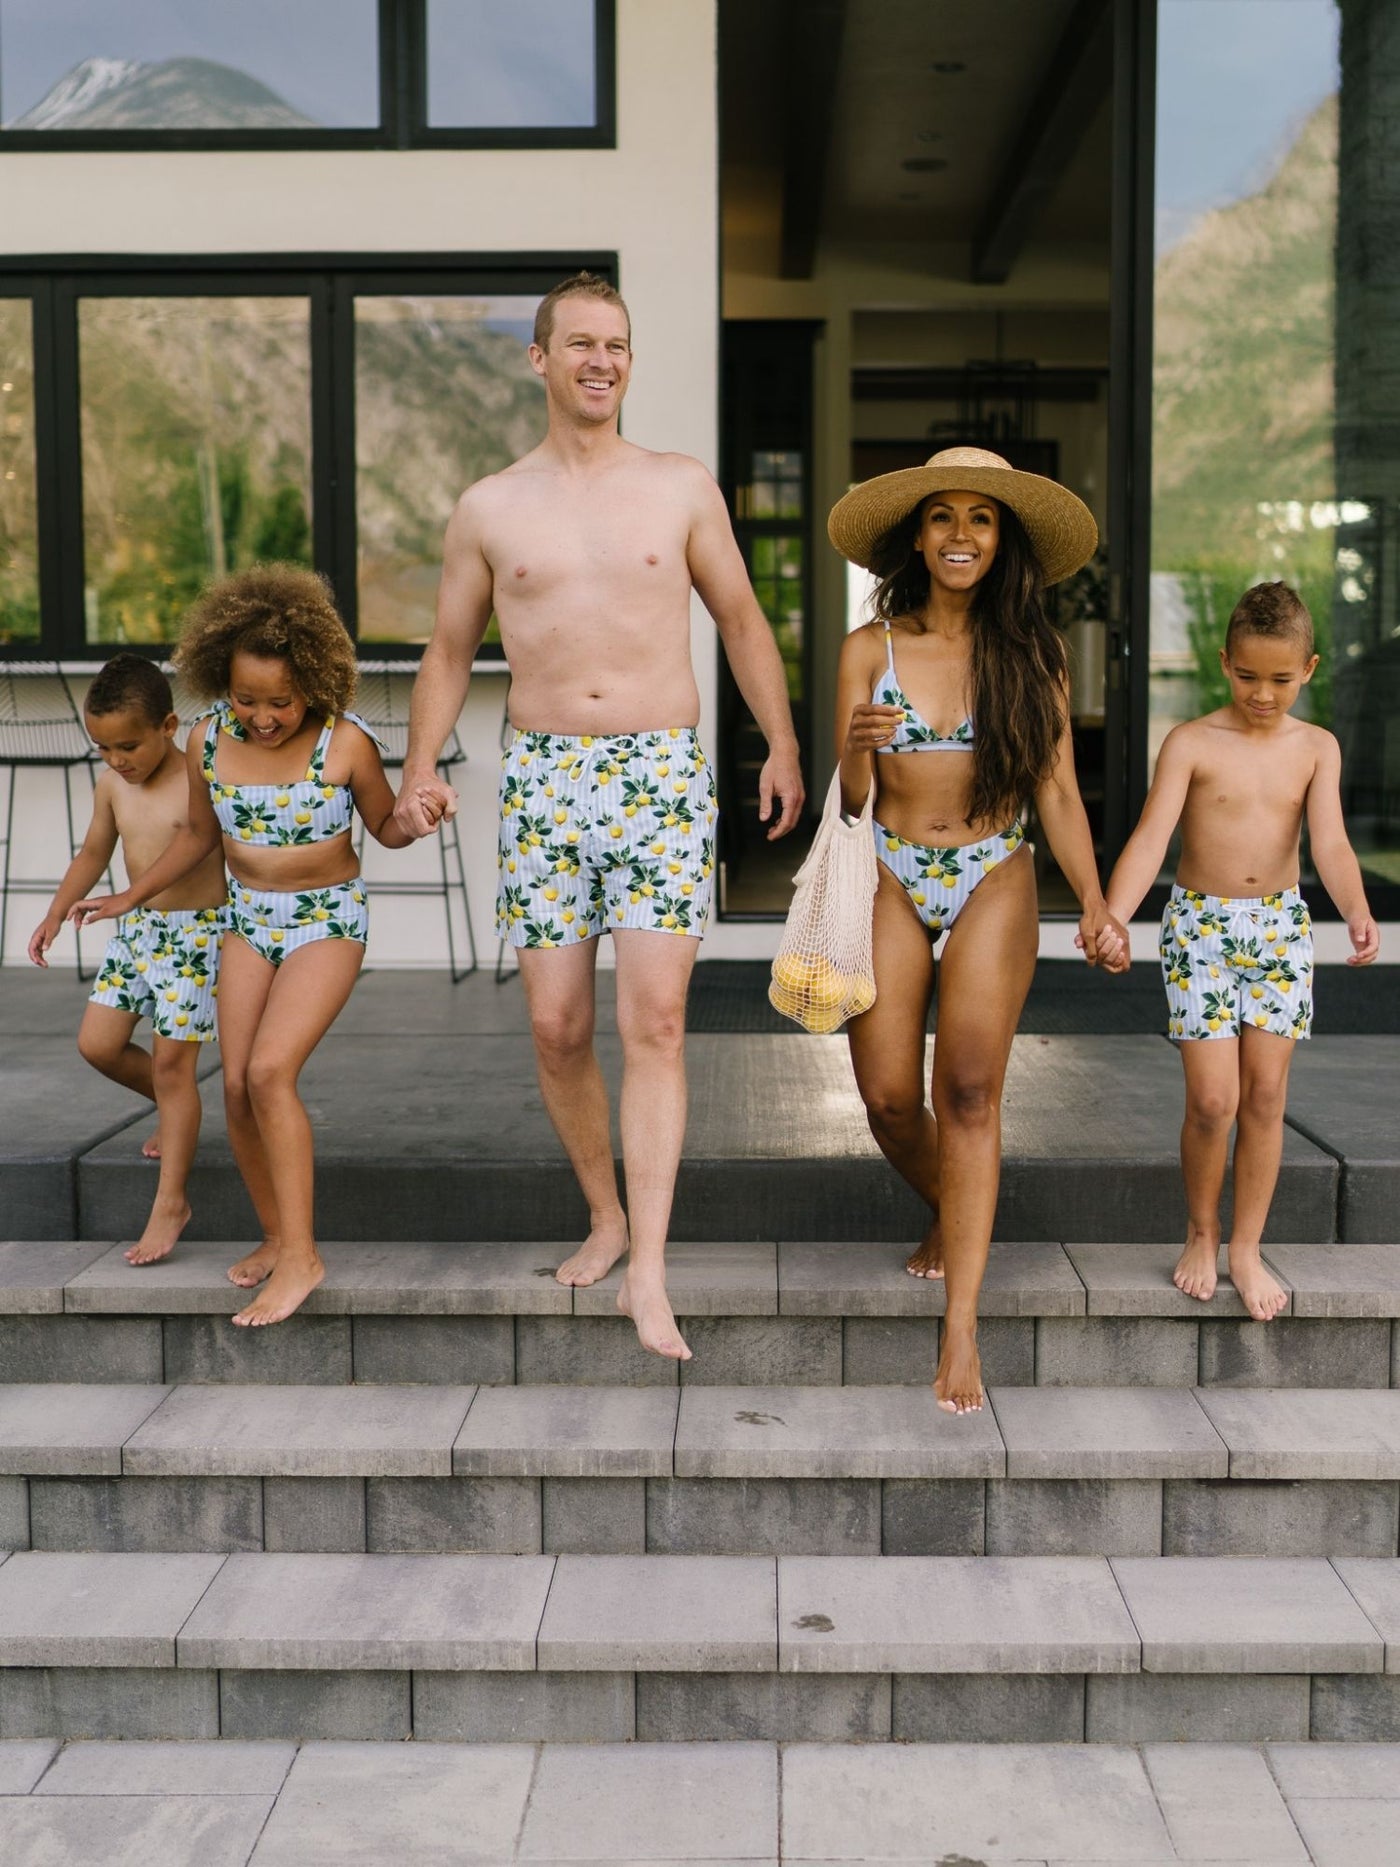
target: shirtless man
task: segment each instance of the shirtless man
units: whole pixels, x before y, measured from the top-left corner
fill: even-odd
[[[684,1010],[689,978],[710,905],[714,860],[714,780],[695,733],[700,701],[690,658],[690,597],[694,587],[715,620],[736,680],[770,747],[760,780],[760,818],[780,837],[799,821],[804,794],[781,657],[751,588],[718,487],[694,458],[648,451],[621,439],[617,421],[632,369],[629,314],[614,287],[582,272],[553,289],[539,305],[529,357],[546,390],[548,436],[533,452],[465,492],[448,524],[435,627],[415,683],[398,821],[416,837],[432,832],[457,803],[434,763],[465,702],[473,656],[495,611],[512,676],[510,719],[517,732],[503,765],[498,924],[519,955],[543,1097],[590,1208],[590,1235],[556,1273],[565,1285],[593,1284],[630,1251],[618,1301],[647,1350],[677,1360],[690,1359],[665,1291],[664,1250],[685,1125]],[[615,1174],[606,1089],[594,1051],[596,935],[609,930],[616,946],[618,1023],[624,1057],[620,1128],[629,1208],[624,1215]]]
[[[1227,1256],[1231,1278],[1251,1317],[1268,1322],[1283,1308],[1287,1296],[1262,1263],[1260,1244],[1281,1160],[1287,1078],[1295,1041],[1311,1035],[1313,954],[1310,915],[1298,890],[1300,832],[1306,820],[1316,874],[1346,922],[1356,966],[1374,961],[1380,941],[1343,821],[1340,797],[1340,748],[1331,733],[1290,716],[1318,663],[1310,614],[1290,586],[1276,581],[1247,590],[1229,619],[1221,663],[1231,691],[1227,705],[1173,729],[1164,742],[1142,816],[1115,868],[1107,890],[1108,909],[1126,924],[1160,871],[1174,828],[1182,830],[1177,876],[1163,917],[1160,946],[1172,1037],[1182,1058],[1187,1089],[1181,1151],[1188,1210],[1188,1238],[1173,1279],[1185,1294],[1207,1302],[1215,1292],[1221,1229],[1219,1207],[1232,1125],[1236,1125],[1233,1221]]]

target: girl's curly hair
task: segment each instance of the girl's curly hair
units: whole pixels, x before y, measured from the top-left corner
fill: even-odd
[[[341,714],[354,697],[358,676],[355,649],[324,578],[300,566],[274,562],[241,571],[209,584],[188,612],[172,663],[197,698],[209,701],[227,694],[233,656],[239,652],[287,662],[294,685],[314,714]]]

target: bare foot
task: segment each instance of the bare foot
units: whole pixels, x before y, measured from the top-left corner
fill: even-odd
[[[1185,1294],[1204,1302],[1212,1298],[1217,1288],[1219,1239],[1218,1234],[1208,1236],[1192,1227],[1189,1232],[1187,1243],[1173,1273],[1173,1283]]]
[[[620,1287],[617,1302],[619,1311],[634,1321],[642,1348],[660,1356],[686,1362],[693,1357],[677,1327],[662,1275],[650,1274],[639,1275],[630,1267]]]
[[[314,1251],[311,1256],[280,1260],[259,1296],[247,1307],[230,1318],[235,1325],[254,1327],[277,1323],[292,1315],[325,1277],[324,1263]]]
[[[944,1276],[943,1253],[940,1222],[935,1216],[922,1244],[908,1259],[905,1267],[908,1273],[916,1277],[940,1279]]]
[[[1257,1320],[1266,1322],[1271,1320],[1287,1305],[1287,1294],[1263,1265],[1258,1245],[1232,1245],[1229,1250],[1230,1276],[1250,1316]]]
[[[943,1410],[958,1414],[982,1410],[984,1396],[975,1329],[950,1328],[945,1324],[942,1350],[934,1383],[938,1404]]]
[[[159,1159],[161,1155],[160,1132],[158,1127],[142,1144],[141,1151],[143,1157],[150,1159]]]
[[[231,1266],[227,1273],[228,1280],[240,1288],[253,1288],[268,1278],[276,1268],[280,1251],[280,1240],[266,1238],[259,1247]]]
[[[615,1219],[595,1224],[580,1249],[559,1266],[555,1274],[557,1282],[569,1286],[586,1286],[598,1282],[627,1251],[629,1242],[626,1218],[620,1212]]]
[[[158,1201],[153,1207],[141,1239],[126,1250],[123,1255],[128,1263],[139,1266],[159,1261],[169,1255],[178,1241],[191,1216],[191,1209],[185,1201],[165,1207]]]

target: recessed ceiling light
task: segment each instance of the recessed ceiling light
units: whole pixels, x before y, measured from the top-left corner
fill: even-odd
[[[932,62],[930,69],[937,74],[946,75],[955,75],[966,71],[966,62],[954,60],[941,60]]]
[[[901,166],[908,173],[933,173],[945,170],[948,166],[947,159],[939,157],[918,156],[903,159]]]

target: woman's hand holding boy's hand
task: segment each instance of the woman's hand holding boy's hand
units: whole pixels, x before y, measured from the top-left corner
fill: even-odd
[[[890,744],[904,718],[904,710],[896,706],[861,702],[853,708],[848,728],[845,751],[849,754],[869,753]]]
[[[1379,930],[1369,914],[1364,914],[1347,922],[1349,936],[1354,949],[1353,954],[1347,961],[1347,965],[1358,966],[1368,964],[1377,958],[1380,946]]]
[[[123,895],[107,895],[76,902],[68,912],[67,919],[80,928],[105,919],[118,919],[131,910],[131,905]]]
[[[1101,902],[1086,907],[1082,913],[1075,943],[1084,953],[1087,963],[1092,966],[1100,966],[1112,973],[1126,971],[1130,963],[1129,939],[1126,927],[1108,909],[1105,903]]]
[[[28,956],[33,963],[42,968],[47,968],[48,962],[46,957],[47,949],[52,945],[63,925],[62,917],[50,913],[40,924],[31,937],[28,947]]]

